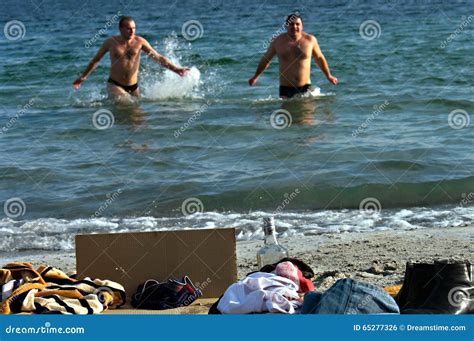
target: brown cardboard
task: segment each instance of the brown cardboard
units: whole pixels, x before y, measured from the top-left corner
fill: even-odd
[[[149,279],[155,279],[161,282],[171,278],[180,278],[186,274],[202,290],[204,298],[213,298],[221,296],[229,285],[237,281],[237,271],[235,229],[231,228],[223,229],[206,229],[171,231],[104,234],[76,235],[76,264],[78,278],[88,277],[111,280],[119,283],[124,286],[129,302],[132,295],[136,292],[138,285]]]
[[[197,315],[207,315],[211,307],[218,299],[216,298],[208,298],[206,299],[198,299],[188,306],[175,308],[173,309],[156,310],[138,309],[134,308],[130,305],[126,305],[116,309],[108,309],[102,312],[102,314],[106,314],[135,315]]]

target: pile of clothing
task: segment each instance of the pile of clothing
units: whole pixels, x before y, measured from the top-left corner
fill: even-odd
[[[284,313],[289,314],[299,313],[306,314],[465,314],[474,314],[474,289],[473,266],[468,262],[407,263],[403,285],[398,287],[392,296],[380,287],[349,278],[339,280],[330,288],[322,293],[316,291],[311,279],[314,275],[313,270],[299,259],[286,258],[277,263],[263,267],[259,272],[250,273],[243,279],[231,285],[210,310],[210,314]]]
[[[0,269],[0,281],[2,308],[2,314],[27,313],[50,314],[95,314],[100,313],[107,309],[120,307],[125,303],[126,299],[125,291],[122,285],[112,281],[87,278],[78,281],[74,275],[70,276],[58,269],[44,265],[34,269],[31,263],[10,263]]]
[[[294,258],[285,258],[274,264],[264,266],[259,271],[248,274],[245,278],[238,282],[231,285],[219,299],[210,309],[209,314],[236,314],[259,313],[283,313],[292,314],[300,310],[303,303],[302,294],[315,290],[311,279],[314,275],[314,271],[306,264],[302,261]]]
[[[201,290],[196,287],[188,276],[184,276],[181,280],[172,279],[168,279],[168,281],[160,282],[154,279],[150,279],[139,285],[137,291],[132,298],[132,306],[138,309],[143,309],[160,310],[177,308],[187,306],[203,295],[202,294]]]

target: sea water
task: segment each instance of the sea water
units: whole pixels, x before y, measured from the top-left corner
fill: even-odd
[[[100,1],[93,3],[43,1],[39,2],[2,1],[0,16],[4,35],[0,41],[0,151],[0,198],[4,209],[0,221],[0,251],[31,249],[72,249],[74,233],[146,231],[189,228],[237,227],[239,239],[261,238],[260,221],[263,216],[275,215],[280,236],[434,227],[445,228],[472,223],[474,192],[473,128],[470,120],[474,112],[473,91],[473,1],[450,4],[439,1],[311,2],[278,1],[272,2],[179,1],[175,3],[121,2]],[[253,88],[247,84],[273,34],[280,32],[285,15],[296,9],[302,12],[305,31],[315,35],[340,85],[332,86],[313,62],[312,83],[321,93],[287,101],[278,99],[278,63],[275,59]],[[142,56],[139,78],[142,98],[118,105],[106,99],[109,59],[108,54],[78,92],[70,84],[81,73],[106,37],[117,33],[117,13],[135,16],[138,35],[144,36],[159,52],[191,70],[183,79]],[[6,37],[6,25],[17,19],[19,33]],[[185,29],[194,22],[198,35],[190,37]]]

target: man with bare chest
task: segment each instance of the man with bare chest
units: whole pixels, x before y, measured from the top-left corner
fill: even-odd
[[[311,90],[311,82],[310,78],[311,62],[312,57],[330,82],[335,85],[338,83],[337,78],[332,75],[327,62],[321,51],[316,38],[312,35],[303,32],[303,23],[299,14],[292,14],[287,17],[285,24],[288,32],[281,34],[272,41],[267,51],[262,58],[253,77],[248,80],[251,86],[255,85],[259,77],[270,64],[273,57],[277,55],[279,63],[280,98],[289,98],[299,94],[303,94]]]
[[[188,68],[180,68],[173,64],[170,60],[163,56],[153,49],[146,39],[135,35],[136,27],[133,17],[123,16],[120,20],[119,25],[120,35],[108,38],[102,45],[97,53],[88,65],[80,77],[73,82],[73,87],[78,90],[82,83],[91,73],[97,66],[104,55],[109,51],[111,63],[109,78],[107,84],[107,88],[109,97],[119,97],[125,95],[139,96],[138,77],[138,73],[140,62],[140,56],[142,51],[155,61],[165,67],[183,77],[189,70]]]

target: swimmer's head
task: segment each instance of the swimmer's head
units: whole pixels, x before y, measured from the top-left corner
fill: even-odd
[[[285,21],[285,25],[287,29],[287,32],[292,36],[299,34],[303,31],[303,23],[301,15],[298,11],[287,16]]]
[[[119,29],[122,37],[127,40],[131,39],[134,35],[136,30],[136,26],[134,20],[131,16],[121,16],[120,18],[119,25]]]

